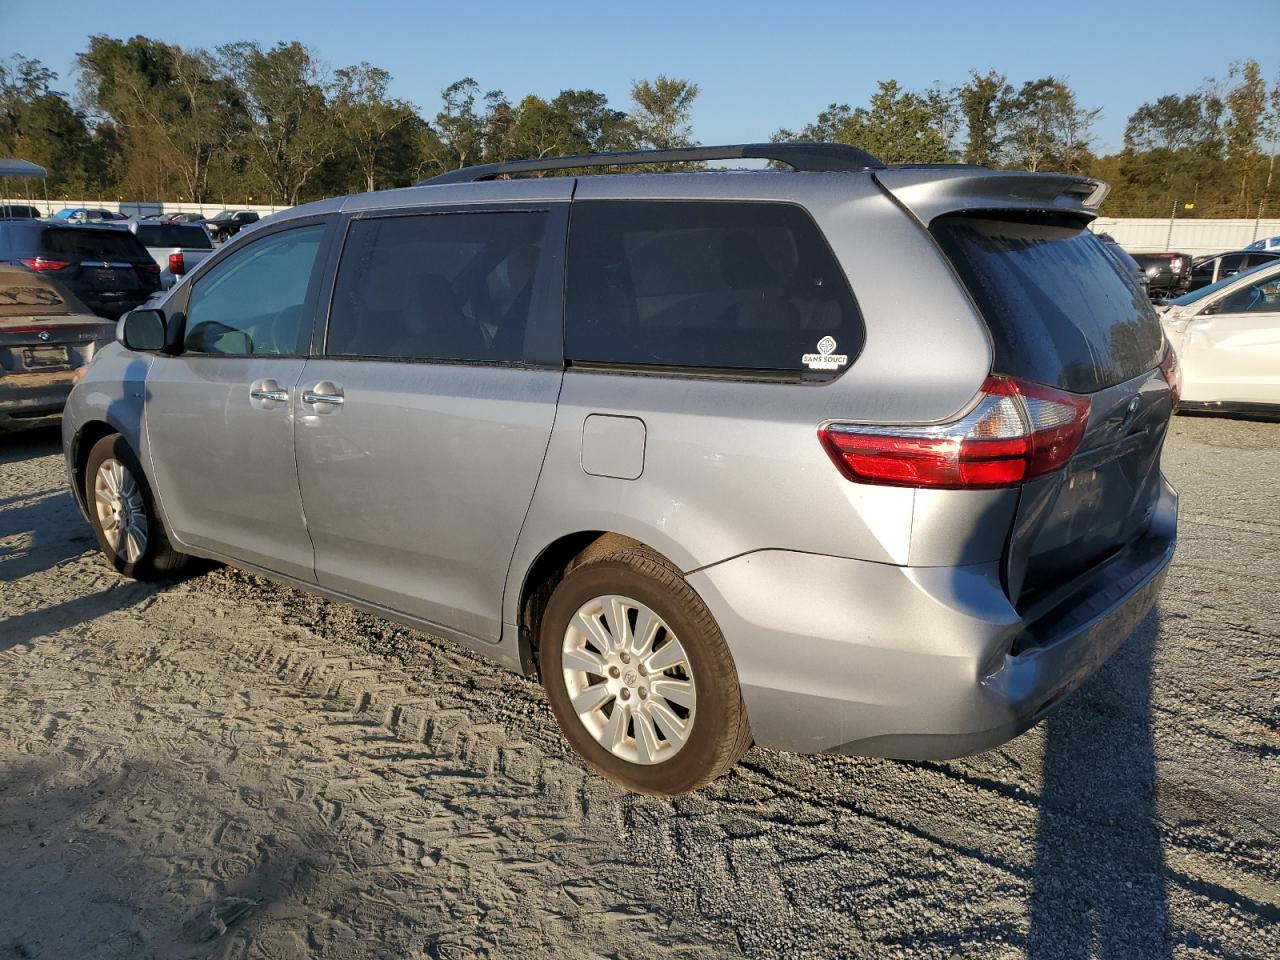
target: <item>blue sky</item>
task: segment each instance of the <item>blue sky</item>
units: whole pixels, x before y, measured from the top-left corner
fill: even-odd
[[[0,56],[19,53],[40,59],[63,75],[63,88],[71,91],[73,59],[94,32],[124,37],[140,33],[185,45],[211,47],[234,40],[303,40],[331,67],[367,60],[393,72],[394,94],[415,103],[429,119],[439,108],[439,90],[457,78],[472,75],[484,89],[502,89],[513,98],[532,91],[548,97],[568,87],[598,89],[624,109],[631,80],[663,73],[694,79],[702,87],[694,115],[694,137],[705,143],[762,140],[780,126],[800,127],[831,101],[864,103],[879,79],[895,78],[911,88],[961,83],[970,68],[1001,70],[1015,83],[1049,74],[1068,77],[1085,105],[1102,107],[1097,146],[1106,151],[1119,148],[1125,120],[1134,107],[1163,93],[1191,91],[1207,75],[1225,75],[1232,60],[1254,57],[1271,83],[1280,77],[1280,0],[1237,0],[1225,15],[1197,15],[1194,8],[1125,0],[1054,2],[978,0],[817,3],[742,0],[726,5],[652,0],[643,3],[423,2],[326,3],[321,0],[232,0],[87,2],[63,0],[52,7],[23,0],[0,0]]]

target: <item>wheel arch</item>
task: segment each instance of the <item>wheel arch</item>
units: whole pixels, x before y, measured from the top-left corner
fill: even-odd
[[[621,533],[599,530],[585,530],[562,535],[545,546],[536,556],[522,577],[518,608],[518,636],[520,664],[524,673],[537,677],[537,637],[543,613],[554,589],[576,564],[596,553],[614,549],[624,545],[637,545],[653,550],[649,545]]]
[[[85,493],[87,461],[91,450],[102,438],[123,432],[105,420],[93,419],[81,425],[74,436],[71,450],[74,481],[74,494],[83,511],[87,511],[88,507]]]

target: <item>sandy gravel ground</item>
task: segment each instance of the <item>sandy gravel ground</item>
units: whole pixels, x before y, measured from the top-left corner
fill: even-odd
[[[915,764],[752,751],[735,773],[699,795],[669,803],[628,797],[585,773],[560,740],[539,689],[447,644],[225,568],[160,588],[120,581],[100,559],[65,487],[55,436],[0,439],[0,958],[171,958],[892,956],[1050,958],[1280,957],[1280,425],[1179,417],[1166,453],[1166,469],[1183,494],[1181,547],[1161,605],[1114,660],[1046,723],[1003,749],[963,761]]]

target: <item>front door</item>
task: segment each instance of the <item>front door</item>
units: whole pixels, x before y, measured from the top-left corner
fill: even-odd
[[[1190,401],[1217,401],[1241,403],[1280,403],[1280,275],[1273,274],[1232,292],[1190,321],[1180,358],[1184,367],[1185,398]]]
[[[319,255],[327,226],[320,221],[267,233],[235,251],[196,279],[186,297],[184,350],[178,355],[158,355],[148,372],[145,417],[155,485],[173,533],[179,542],[304,580],[314,580],[313,556],[301,504],[294,455],[294,400],[311,335]],[[171,313],[183,307],[181,300],[169,307]]]
[[[561,380],[560,313],[566,203],[467,211],[368,216],[351,221],[339,264],[323,355],[308,360],[300,384],[297,444],[299,479],[321,585],[484,640],[500,640],[502,592],[509,564],[547,449]]]

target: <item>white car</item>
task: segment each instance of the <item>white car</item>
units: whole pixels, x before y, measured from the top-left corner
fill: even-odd
[[[1181,371],[1181,409],[1280,414],[1280,263],[1263,265],[1222,280],[1169,302],[1162,313],[1162,324],[1175,351]]]

